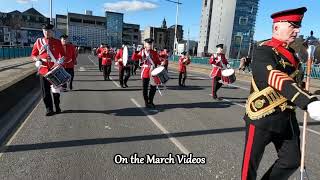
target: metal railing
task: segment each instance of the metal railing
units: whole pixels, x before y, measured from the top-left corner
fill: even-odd
[[[31,55],[32,48],[30,47],[0,47],[0,60],[16,58],[23,57],[27,57]]]
[[[204,65],[208,64],[209,66],[209,57],[191,57],[191,63],[198,64],[202,64]],[[311,78],[318,79],[320,79],[320,64],[314,64],[312,67]],[[239,68],[240,64],[240,60],[238,59],[228,59],[228,61],[231,67],[235,69]],[[171,61],[177,61],[179,60],[178,56],[175,56],[174,60],[173,59],[173,57],[170,58]],[[306,64],[303,64],[303,67],[306,73]]]

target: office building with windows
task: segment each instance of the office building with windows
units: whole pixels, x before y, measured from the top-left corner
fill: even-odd
[[[249,50],[250,45],[253,40],[254,30],[259,0],[202,0],[202,12],[200,26],[200,36],[198,48],[198,56],[208,56],[216,51],[216,45],[221,43],[225,45],[225,50],[227,57],[236,58],[240,56],[247,55]]]
[[[8,13],[4,12],[0,12],[0,45],[9,46],[28,46],[33,45],[37,38],[43,36],[42,30],[41,28],[42,24],[49,22],[49,18],[47,18],[35,9],[34,8],[30,8],[25,11],[21,12],[16,10]]]
[[[141,34],[140,33],[140,25],[136,24],[123,23],[123,34],[122,39],[123,43],[130,43],[128,44],[132,45],[134,44],[135,46],[139,45],[141,40],[140,39]]]
[[[115,47],[121,47],[122,45],[123,27],[123,13],[120,13],[107,11],[105,13],[105,26],[107,30],[107,42],[110,46]]]

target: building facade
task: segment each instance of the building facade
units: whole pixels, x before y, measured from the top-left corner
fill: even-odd
[[[160,49],[161,49],[168,46],[167,29],[156,27],[152,27],[148,26],[150,27],[146,27],[144,31],[144,39],[150,38],[154,39],[153,46],[153,48]]]
[[[69,41],[78,46],[91,47],[96,47],[103,43],[107,43],[107,31],[105,25],[105,17],[98,16],[94,16],[86,11],[86,14],[69,13],[65,16],[66,15],[56,15],[56,35],[67,34],[69,37]]]
[[[202,12],[200,26],[200,36],[198,48],[198,56],[208,56],[216,51],[216,45],[221,43],[225,45],[225,52],[228,57],[235,58],[239,55],[248,53],[250,44],[253,40],[254,31],[256,16],[258,8],[258,4],[259,0],[202,0]]]
[[[125,43],[130,43],[128,44],[133,45],[137,46],[141,42],[140,33],[140,25],[136,24],[123,23],[123,29],[122,42]]]
[[[105,26],[107,30],[107,42],[110,46],[115,47],[121,47],[122,45],[123,27],[123,14],[114,12],[106,11],[105,14],[105,22],[106,22]]]
[[[17,11],[13,11],[8,13],[0,12],[0,45],[11,46],[29,46],[33,44],[37,38],[43,36],[41,26],[45,23],[49,23],[49,18],[47,18],[43,15],[33,8],[31,8],[23,12]]]
[[[243,56],[249,55],[253,42],[253,38],[254,34],[256,18],[258,7],[259,0],[237,0],[234,22],[232,35],[232,39],[229,54],[230,52],[230,57],[235,58],[240,58]]]
[[[175,37],[175,25],[170,26],[167,30],[167,33],[168,43],[167,47],[173,52],[174,48],[175,49],[174,45],[175,39],[174,41]],[[177,43],[178,43],[183,40],[183,35],[184,31],[183,30],[183,26],[181,25],[177,25]]]
[[[168,28],[166,24],[166,20],[164,19],[162,23],[161,27],[146,27],[144,31],[142,36],[143,38],[142,40],[149,38],[155,39],[154,40],[154,48],[158,49],[167,48],[172,52],[174,49],[175,28],[175,25],[173,25]],[[182,25],[178,25],[177,28],[177,39],[179,43],[182,39],[183,41],[183,29]]]

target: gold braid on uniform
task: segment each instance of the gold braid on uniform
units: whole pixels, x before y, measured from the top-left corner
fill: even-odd
[[[248,98],[248,100],[246,104],[246,112],[250,119],[253,120],[257,120],[275,112],[275,107],[280,107],[281,111],[283,111],[288,108],[293,109],[295,108],[291,106],[288,106],[287,101],[287,99],[279,94],[274,88],[270,87],[270,86],[260,91],[257,87],[253,79],[252,80],[252,86],[254,90],[254,91]]]

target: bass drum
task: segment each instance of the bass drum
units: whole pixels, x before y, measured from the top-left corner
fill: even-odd
[[[123,51],[123,56],[122,61],[123,59],[123,65],[126,66],[128,62],[129,57],[128,48],[127,46],[124,46]]]

